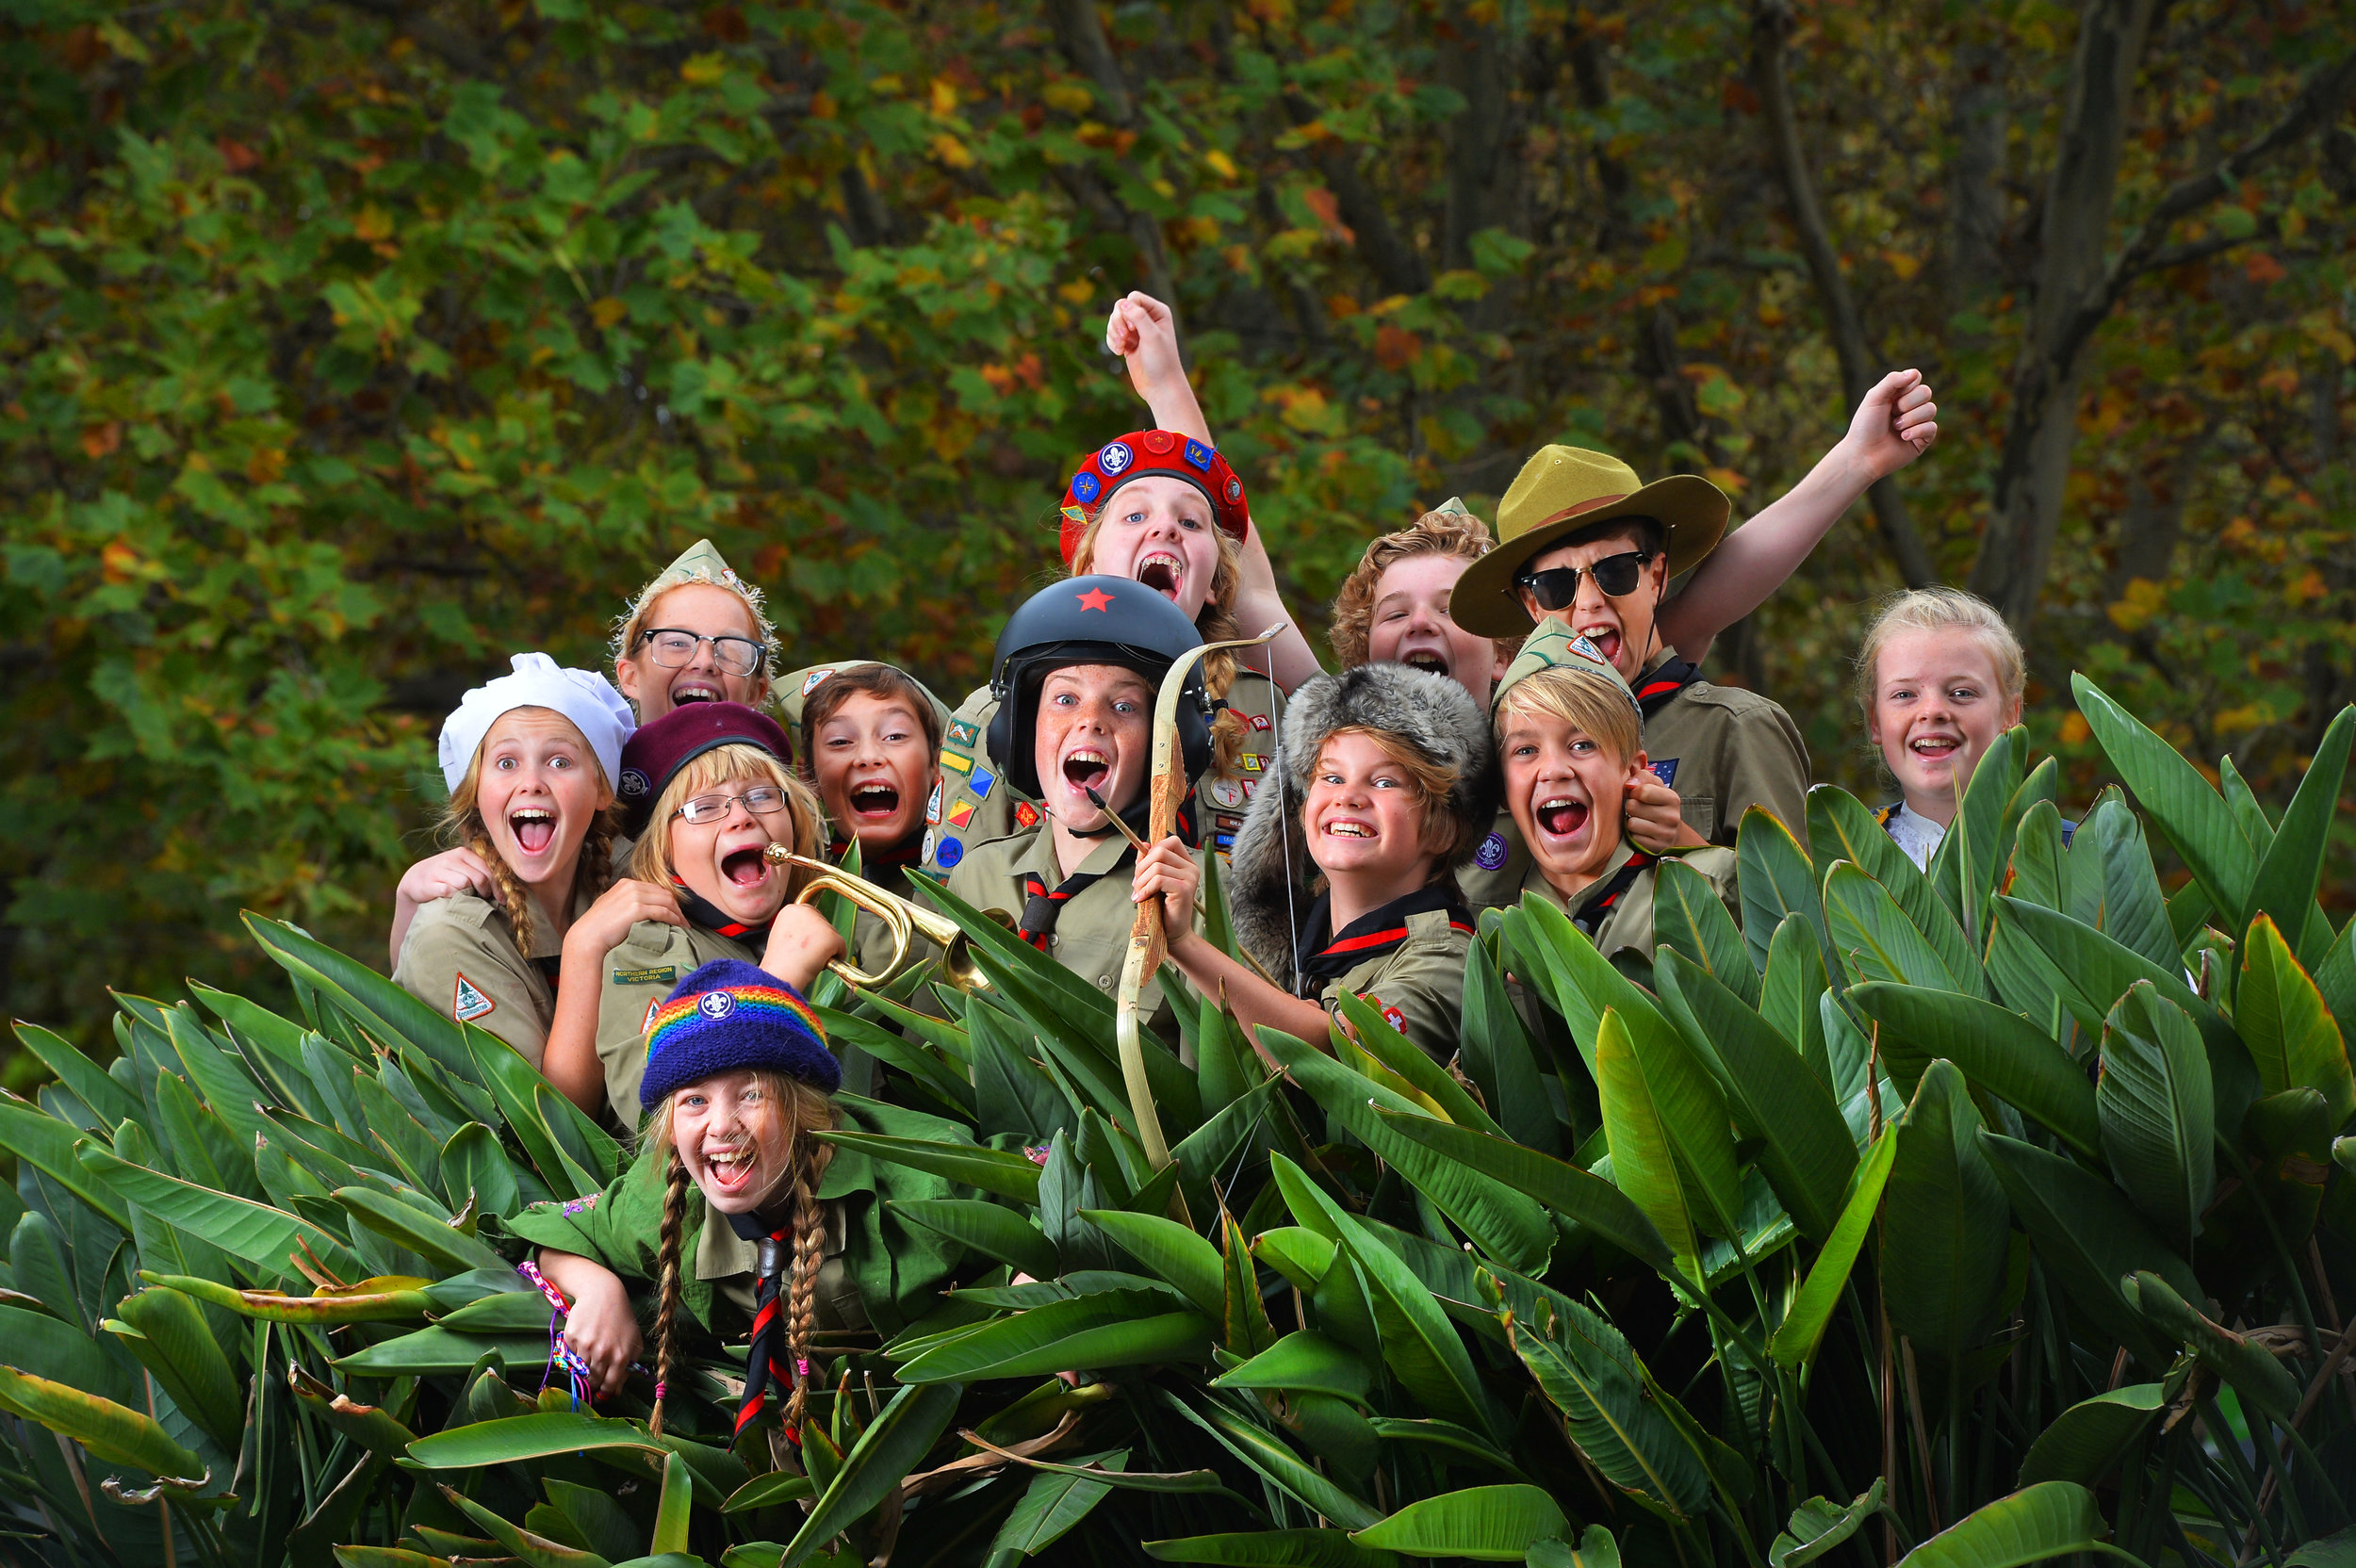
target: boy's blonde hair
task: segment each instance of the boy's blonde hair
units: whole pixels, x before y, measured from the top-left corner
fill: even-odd
[[[1542,717],[1562,723],[1604,745],[1624,764],[1635,757],[1643,745],[1639,716],[1624,687],[1571,668],[1557,667],[1534,671],[1513,684],[1497,705],[1493,725],[1501,759],[1509,721],[1517,715]]]
[[[1217,551],[1211,589],[1194,623],[1205,643],[1234,640],[1243,635],[1234,612],[1241,579],[1241,546],[1223,530],[1213,525],[1211,530]],[[1214,747],[1211,770],[1231,776],[1237,774],[1247,723],[1241,712],[1219,711],[1212,726]],[[1111,497],[1096,506],[1073,551],[1069,576],[1088,576],[1093,570],[1093,553]],[[1233,653],[1222,651],[1204,656],[1202,665],[1206,688],[1213,699],[1223,699],[1232,688],[1236,667]]]
[[[2025,656],[2021,643],[1999,611],[1981,598],[1958,588],[1941,586],[1903,591],[1885,601],[1861,641],[1857,660],[1856,695],[1868,725],[1873,721],[1878,684],[1877,661],[1890,639],[1903,634],[1954,629],[1978,636],[1996,669],[2003,700],[2007,708],[2020,701],[2025,690]]]
[[[1446,508],[1423,514],[1412,527],[1372,540],[1332,602],[1328,640],[1340,667],[1349,668],[1368,662],[1371,619],[1382,577],[1393,564],[1424,557],[1454,557],[1469,563],[1487,553],[1495,542],[1484,523],[1465,511]],[[1492,639],[1500,659],[1511,660],[1519,644],[1515,639]]]
[[[534,943],[535,913],[529,890],[497,849],[479,808],[480,770],[484,747],[479,743],[457,788],[452,791],[435,825],[435,836],[448,846],[470,848],[490,870],[494,880],[495,900],[508,923],[519,952],[529,956]],[[611,797],[611,780],[605,781],[610,804],[593,815],[581,845],[571,888],[566,890],[565,906],[569,909],[583,890],[602,893],[611,876],[611,846],[618,829],[618,811]],[[603,781],[603,769],[588,741],[567,721],[585,757]]]
[[[670,826],[678,811],[694,796],[713,792],[734,778],[761,778],[777,786],[786,796],[791,833],[788,846],[804,855],[821,854],[823,811],[813,792],[799,776],[764,748],[733,743],[712,748],[683,763],[666,785],[649,815],[647,829],[633,845],[627,872],[633,878],[662,887],[670,886],[676,870],[670,852]],[[788,899],[797,895],[811,874],[795,867],[788,881]]]
[[[817,1194],[833,1148],[806,1135],[834,1130],[839,1118],[832,1099],[810,1085],[776,1071],[756,1070],[754,1075],[765,1103],[779,1107],[784,1119],[788,1180],[779,1189],[791,1199],[794,1249],[787,1297],[787,1360],[797,1369],[783,1420],[787,1427],[798,1426],[806,1407],[807,1379],[798,1369],[808,1363],[814,1326],[816,1279],[824,1264],[826,1237],[825,1212]],[[640,1158],[665,1161],[665,1194],[658,1235],[658,1311],[652,1330],[658,1351],[657,1394],[648,1426],[652,1434],[662,1434],[663,1392],[675,1369],[675,1329],[680,1295],[680,1263],[689,1176],[678,1154],[672,1129],[672,1098],[666,1095],[643,1119],[639,1140]]]

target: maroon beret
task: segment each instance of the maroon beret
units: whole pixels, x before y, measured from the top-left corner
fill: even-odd
[[[725,744],[745,744],[765,751],[792,768],[794,749],[785,730],[765,713],[738,703],[699,701],[683,704],[634,731],[623,747],[617,794],[623,812],[623,831],[633,840],[646,834],[653,807],[680,768],[696,757]]]

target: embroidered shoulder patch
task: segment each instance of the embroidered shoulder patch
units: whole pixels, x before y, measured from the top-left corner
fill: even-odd
[[[1493,831],[1481,841],[1473,857],[1476,865],[1485,871],[1497,871],[1505,864],[1510,856],[1510,846],[1501,832]]]
[[[455,974],[452,1009],[453,1019],[460,1021],[472,1022],[494,1012],[497,1004],[471,984],[463,973]]]
[[[653,1021],[663,1004],[663,998],[658,997],[650,1000],[643,1017],[640,1033],[642,1037],[650,1029]]]
[[[1648,767],[1661,785],[1673,788],[1680,759],[1671,758],[1648,761]]]
[[[659,985],[673,986],[678,982],[677,966],[663,966],[654,968],[618,969],[612,971],[612,983],[618,986]]]

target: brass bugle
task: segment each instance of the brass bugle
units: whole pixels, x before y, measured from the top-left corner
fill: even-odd
[[[825,862],[794,853],[782,844],[772,842],[763,852],[768,864],[797,867],[813,874],[794,901],[806,905],[826,890],[836,892],[882,922],[893,939],[892,957],[881,972],[870,973],[842,957],[829,962],[828,969],[855,987],[881,988],[907,970],[911,960],[915,937],[921,936],[941,948],[941,979],[961,990],[988,989],[988,982],[973,959],[965,932],[949,917],[892,894]]]

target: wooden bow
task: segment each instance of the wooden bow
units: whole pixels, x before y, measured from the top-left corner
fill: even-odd
[[[1145,981],[1157,972],[1168,953],[1161,898],[1157,897],[1138,903],[1117,998],[1116,1024],[1119,1057],[1140,1143],[1154,1169],[1168,1166],[1170,1158],[1147,1077],[1137,1017],[1139,993]],[[1282,622],[1254,637],[1213,643],[1189,650],[1173,662],[1160,686],[1153,724],[1147,843],[1158,842],[1171,834],[1189,783],[1183,771],[1177,720],[1186,678],[1203,659],[1214,652],[1264,645],[1289,625]]]

